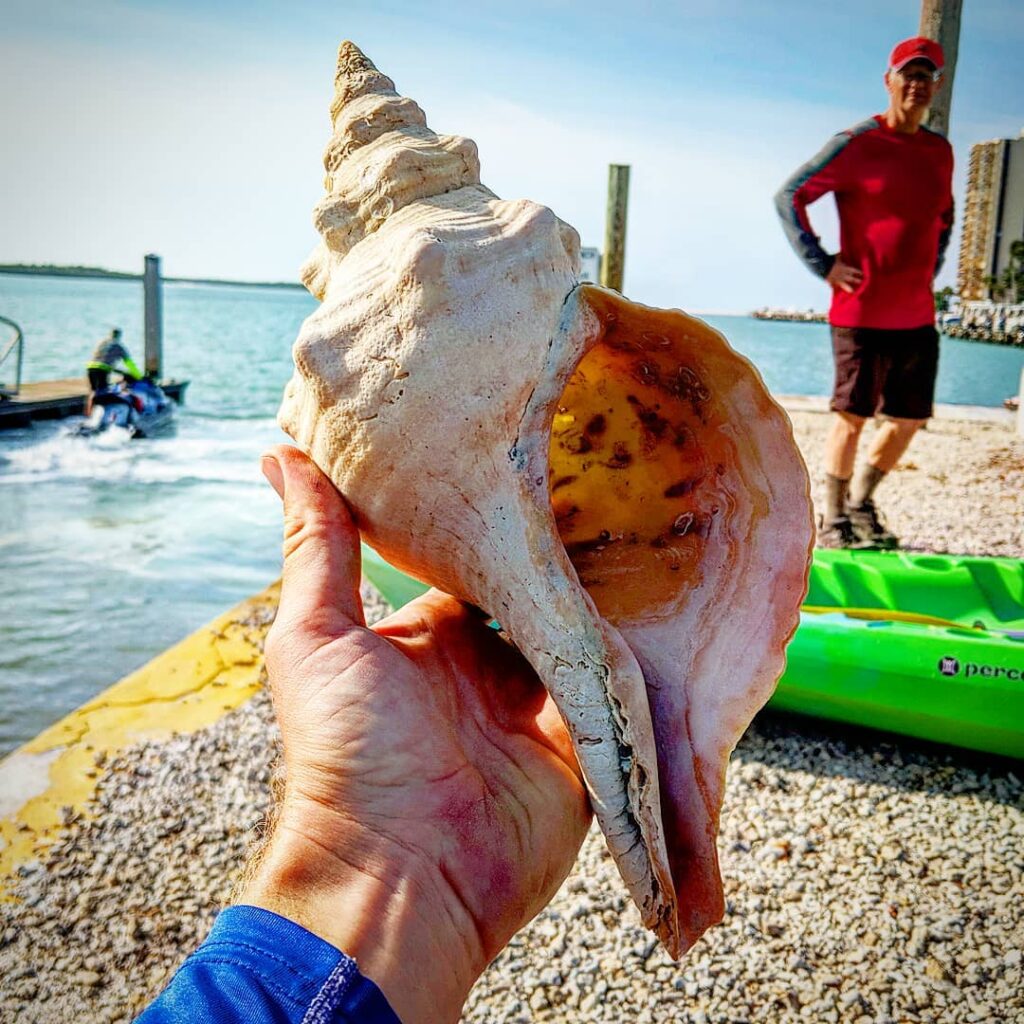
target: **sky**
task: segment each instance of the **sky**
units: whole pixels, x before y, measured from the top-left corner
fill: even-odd
[[[5,0],[0,49],[0,263],[67,263],[140,271],[144,252],[158,252],[166,275],[292,281],[317,240],[310,214],[323,189],[322,153],[331,129],[328,114],[337,44],[350,38],[424,110],[434,131],[471,137],[479,147],[483,182],[500,196],[541,201],[578,229],[585,245],[603,246],[608,163],[631,165],[624,292],[638,301],[698,311],[743,312],[760,306],[825,309],[828,288],[799,264],[783,237],[771,200],[780,183],[836,132],[886,108],[883,75],[891,45],[918,32],[919,0],[868,0],[852,6],[814,0],[633,2],[451,2],[440,8],[419,2],[132,2],[128,0]],[[950,132],[957,160],[955,194],[960,204],[970,144],[1019,134],[1024,125],[1020,56],[1024,49],[1024,4],[1017,0],[968,0],[964,5]],[[827,247],[836,247],[835,211],[828,197],[810,210]],[[956,237],[939,284],[955,283]]]

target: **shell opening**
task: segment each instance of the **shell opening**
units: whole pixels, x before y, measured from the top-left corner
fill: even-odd
[[[735,505],[729,469],[735,460],[731,433],[724,429],[724,415],[706,384],[707,373],[700,360],[700,332],[711,329],[690,318],[636,306],[626,311],[603,293],[590,296],[600,330],[566,384],[554,415],[549,452],[551,504],[561,539],[581,581],[603,616],[613,622],[650,618],[674,610],[681,590],[700,586],[708,545],[727,534],[729,513]]]

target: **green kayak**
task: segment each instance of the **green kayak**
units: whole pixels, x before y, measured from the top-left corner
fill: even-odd
[[[816,550],[801,623],[788,649],[787,669],[769,706],[895,732],[995,754],[1024,758],[1024,560],[877,552]],[[363,573],[393,607],[399,607],[426,590],[422,584],[399,572],[363,546]]]
[[[1024,758],[1024,562],[1019,560],[896,553],[816,550],[809,589],[799,627],[787,653],[787,668],[770,706],[891,731],[986,752]]]

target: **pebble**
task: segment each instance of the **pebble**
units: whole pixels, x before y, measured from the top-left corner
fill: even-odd
[[[912,930],[907,946],[908,953],[914,957],[921,957],[927,948],[928,942],[928,929],[919,925]]]
[[[1019,767],[980,756],[768,713],[761,715],[734,751],[727,782],[719,845],[728,913],[679,964],[672,963],[642,927],[595,826],[570,876],[552,902],[487,969],[466,1003],[463,1024],[530,1024],[541,1021],[733,1024],[742,1021],[958,1024],[1024,1020],[1021,938],[1024,933],[1024,785]],[[85,814],[72,814],[52,845],[14,881],[14,901],[0,902],[0,1020],[34,1024],[71,1020],[85,1024],[128,1023],[161,990],[185,954],[205,936],[266,825],[278,733],[264,692],[200,732],[96,757],[97,791]],[[917,548],[1022,556],[1024,444],[998,425],[943,422],[934,421],[879,490],[878,501],[894,530]],[[826,416],[796,412],[793,427],[817,478]],[[386,611],[379,597],[364,587],[371,622]]]

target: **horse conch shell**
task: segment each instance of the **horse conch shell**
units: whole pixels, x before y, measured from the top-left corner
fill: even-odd
[[[480,184],[476,147],[470,140],[431,132],[421,111],[350,42],[339,50],[325,196],[314,213],[322,243],[303,269],[303,281],[323,303],[305,322],[294,347],[295,368],[279,421],[346,495],[366,541],[398,569],[491,612],[536,670],[565,719],[610,850],[646,924],[677,957],[724,913],[715,837],[729,752],[775,685],[806,585],[812,530],[807,477],[787,420],[753,369],[716,331],[680,312],[649,309],[602,288],[578,284],[579,240],[576,231],[536,202],[501,200]]]

